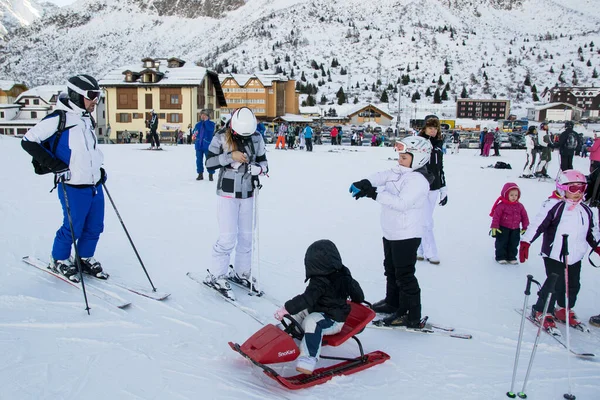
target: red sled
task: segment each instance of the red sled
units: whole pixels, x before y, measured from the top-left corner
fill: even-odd
[[[322,346],[339,346],[350,338],[354,339],[358,345],[360,356],[353,358],[333,357],[320,355],[320,359],[340,360],[340,363],[314,370],[312,374],[301,374],[289,377],[282,376],[266,365],[294,361],[299,355],[299,349],[294,339],[301,340],[304,334],[302,327],[293,319],[287,315],[282,321],[283,330],[272,324],[266,325],[241,345],[232,342],[228,343],[232,349],[251,361],[255,365],[261,368],[266,375],[277,381],[285,387],[293,390],[305,388],[321,384],[339,375],[349,375],[366,369],[390,359],[389,355],[381,351],[374,351],[365,355],[361,342],[356,337],[376,315],[374,311],[361,304],[350,302],[351,311],[341,331],[334,335],[323,336]]]

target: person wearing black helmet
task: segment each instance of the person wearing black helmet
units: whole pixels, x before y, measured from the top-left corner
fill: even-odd
[[[42,168],[55,174],[55,181],[58,185],[58,195],[63,211],[63,224],[56,233],[52,250],[49,268],[75,282],[79,282],[77,263],[71,256],[72,238],[67,210],[70,211],[74,233],[83,272],[105,279],[107,275],[103,273],[101,265],[94,257],[97,243],[104,226],[104,199],[102,183],[106,182],[106,174],[102,166],[104,159],[95,134],[95,122],[91,115],[101,97],[102,92],[96,80],[91,76],[82,74],[69,78],[67,84],[67,92],[59,95],[55,111],[47,116],[24,135],[22,142],[22,146]],[[59,131],[59,125],[65,128]]]
[[[160,146],[160,141],[159,136],[157,132],[158,124],[158,116],[153,109],[151,112],[150,119],[148,122],[148,127],[151,129],[148,135],[150,139],[151,145],[150,150],[162,150]]]
[[[561,160],[560,165],[561,171],[564,171],[573,169],[573,159],[574,155],[577,145],[577,133],[573,129],[575,124],[571,121],[565,121],[565,129],[560,135],[558,146]]]

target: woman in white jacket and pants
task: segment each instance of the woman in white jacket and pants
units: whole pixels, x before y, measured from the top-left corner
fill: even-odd
[[[389,170],[384,171],[352,184],[350,191],[355,198],[368,197],[382,204],[381,223],[383,234],[384,262],[386,281],[386,298],[372,305],[374,311],[393,314],[384,320],[384,324],[390,326],[398,326],[421,327],[421,304],[419,283],[415,275],[415,267],[417,259],[417,252],[423,232],[422,216],[425,208],[430,184],[429,179],[430,175],[425,167],[430,158],[431,146],[429,140],[419,137],[407,137],[396,143],[396,149],[399,153],[398,165]]]

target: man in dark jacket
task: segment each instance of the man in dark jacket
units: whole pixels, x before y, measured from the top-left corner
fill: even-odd
[[[302,323],[305,334],[300,347],[300,355],[297,361],[296,370],[302,373],[311,374],[315,368],[321,348],[322,335],[332,335],[340,332],[349,313],[351,308],[347,302],[348,296],[354,302],[360,303],[364,301],[364,294],[358,282],[352,278],[350,271],[343,264],[338,250],[334,243],[329,240],[319,240],[310,245],[305,256],[306,279],[309,283],[304,293],[298,295],[286,302],[284,306],[275,312],[275,318],[281,320],[285,314],[291,314],[295,320]]]
[[[160,141],[159,136],[157,132],[158,124],[158,115],[152,109],[149,123],[150,133],[151,149],[161,150],[160,149]]]
[[[565,124],[565,129],[560,135],[558,146],[561,160],[560,165],[561,172],[562,171],[573,169],[573,158],[577,145],[577,133],[573,130],[574,124],[572,121],[566,121]]]

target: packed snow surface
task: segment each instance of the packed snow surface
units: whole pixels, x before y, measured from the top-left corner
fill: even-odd
[[[194,146],[165,146],[165,152],[141,151],[146,145],[102,145],[108,177],[107,186],[157,288],[173,293],[164,303],[119,291],[134,304],[123,311],[90,296],[91,316],[85,313],[82,294],[72,287],[21,262],[21,256],[31,255],[48,260],[54,235],[62,219],[56,190],[50,194],[52,176],[36,176],[18,140],[0,135],[1,188],[0,283],[0,399],[296,399],[300,398],[381,399],[392,398],[436,400],[503,399],[510,386],[520,318],[514,309],[522,307],[527,273],[543,281],[545,274],[539,251],[541,239],[532,245],[530,260],[519,266],[502,266],[494,261],[494,241],[489,235],[490,209],[505,182],[516,181],[522,189],[522,200],[531,218],[554,187],[553,183],[517,178],[525,161],[525,151],[503,150],[501,158],[480,158],[477,150],[463,150],[444,159],[449,192],[448,205],[435,209],[435,231],[442,264],[417,263],[417,274],[422,290],[423,312],[431,321],[473,334],[472,340],[368,329],[359,335],[366,351],[383,350],[392,357],[388,362],[350,376],[338,377],[318,387],[292,392],[284,389],[228,347],[227,341],[242,342],[260,328],[260,324],[185,276],[191,270],[203,276],[211,260],[211,249],[217,237],[215,182],[196,181]],[[368,198],[355,201],[347,191],[351,183],[394,165],[395,152],[390,148],[347,147],[315,146],[313,153],[277,150],[268,145],[269,177],[264,177],[258,205],[260,232],[260,277],[264,290],[281,303],[304,290],[304,251],[315,240],[326,238],[336,242],[345,264],[361,284],[369,301],[380,300],[384,294],[383,255],[379,220],[380,206]],[[531,400],[561,399],[568,390],[567,351],[545,334],[541,339],[526,392]],[[116,215],[107,199],[105,228],[95,255],[114,278],[148,285]],[[572,392],[579,399],[598,399],[600,362],[570,358]],[[575,310],[584,321],[600,312],[600,273],[583,261],[581,290]],[[515,392],[520,390],[536,333],[535,327],[526,321]],[[276,306],[261,298],[239,299],[271,322]],[[356,345],[350,341],[335,349],[324,348],[324,354],[357,355]],[[481,169],[499,160],[511,163],[513,170]],[[600,341],[592,339],[584,350],[600,354]],[[575,167],[587,172],[589,160],[575,157]],[[558,155],[554,152],[550,175],[556,175]],[[293,365],[278,367],[286,375],[294,375]],[[535,289],[528,303],[535,301]]]

